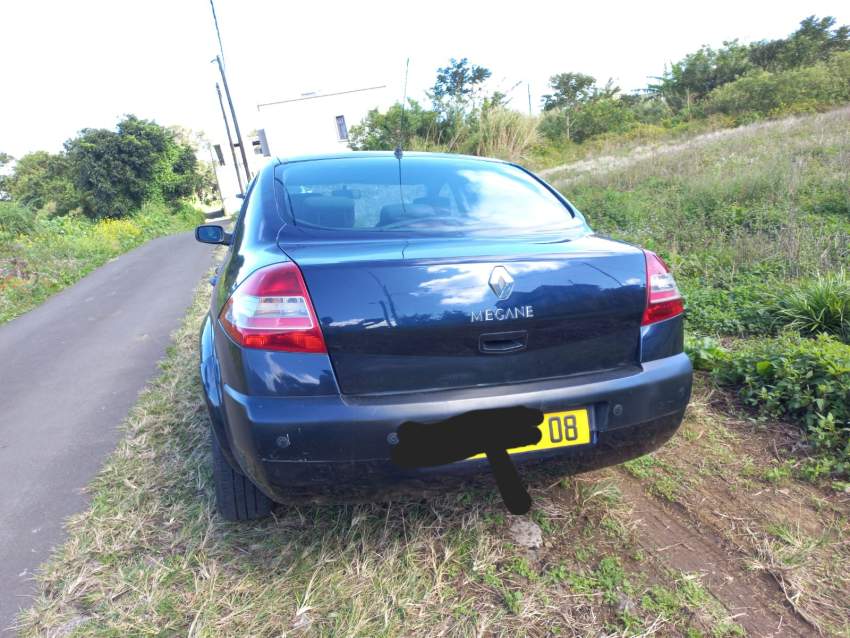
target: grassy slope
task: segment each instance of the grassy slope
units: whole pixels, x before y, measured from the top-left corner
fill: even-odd
[[[199,211],[187,206],[173,212],[164,206],[148,205],[136,215],[121,219],[100,221],[95,223],[83,218],[60,218],[36,222],[33,232],[12,238],[0,238],[0,323],[10,320],[36,307],[53,294],[77,281],[102,264],[152,238],[189,229],[204,221]]]
[[[767,335],[766,367],[792,356],[789,347],[772,338],[788,324],[780,308],[798,293],[808,289],[817,275],[832,278],[835,308],[850,303],[838,290],[850,290],[850,233],[850,111],[847,107],[824,114],[776,121],[703,136],[686,143],[641,150],[627,156],[608,156],[580,162],[553,173],[555,183],[587,213],[594,228],[660,252],[671,265],[686,297],[688,335],[719,337],[735,351],[742,352],[753,344],[740,341]],[[846,436],[816,414],[814,407],[805,419],[819,453],[800,470],[825,477],[835,468],[835,478],[847,479],[848,455]],[[820,389],[806,388],[786,391],[785,414],[792,414],[812,396],[830,392],[822,383]],[[840,420],[846,411],[837,388],[833,404],[824,403],[817,409]],[[754,403],[770,401],[767,392],[777,392],[768,380],[751,392]],[[834,358],[850,362],[850,348],[838,343],[831,350]],[[824,306],[812,305],[807,314],[816,316]],[[816,349],[813,343],[799,351],[811,356]],[[718,371],[726,364],[716,360]]]
[[[699,144],[682,144],[634,155],[630,160],[610,163],[598,158],[591,171],[585,162],[557,173],[554,182],[589,214],[593,228],[655,248],[668,258],[686,284],[701,282],[707,286],[728,287],[743,276],[756,275],[764,279],[792,280],[817,270],[832,270],[850,264],[850,144],[849,108],[820,115],[789,119],[737,129],[703,139]]]

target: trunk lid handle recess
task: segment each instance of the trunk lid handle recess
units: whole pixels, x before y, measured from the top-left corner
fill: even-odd
[[[526,330],[517,331],[481,334],[479,338],[479,352],[487,354],[504,354],[523,350],[527,347],[528,333]]]

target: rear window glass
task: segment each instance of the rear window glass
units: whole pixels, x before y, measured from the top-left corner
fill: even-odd
[[[297,226],[327,230],[402,231],[506,230],[553,229],[578,225],[568,208],[542,184],[518,168],[505,164],[471,159],[406,156],[400,161],[393,157],[346,158],[295,162],[278,167],[288,206]]]

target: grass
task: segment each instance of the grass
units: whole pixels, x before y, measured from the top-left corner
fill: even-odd
[[[74,283],[102,264],[152,238],[189,229],[203,222],[203,216],[192,207],[184,206],[175,211],[160,205],[149,204],[133,216],[119,219],[109,219],[93,222],[84,217],[40,218],[28,221],[24,232],[0,232],[0,323],[8,321],[32,309],[60,290]],[[0,205],[12,206],[1,201]]]
[[[540,525],[545,545],[535,551],[518,546],[510,533],[510,523],[493,485],[486,481],[423,497],[403,494],[386,503],[298,503],[277,509],[273,519],[249,524],[226,524],[214,513],[207,441],[207,421],[196,371],[197,326],[208,304],[209,287],[203,284],[162,365],[162,373],[142,395],[124,425],[126,435],[90,488],[91,507],[68,522],[69,538],[42,570],[36,604],[21,617],[21,635],[111,636],[116,635],[278,635],[289,634],[365,636],[454,635],[650,635],[654,634],[729,635],[728,614],[707,590],[701,600],[688,593],[691,581],[645,557],[637,544],[631,511],[610,472],[552,482],[546,475],[529,477],[536,507],[529,518]],[[676,613],[642,602],[658,598],[661,583],[676,601]]]
[[[841,377],[842,371],[829,362],[820,363],[817,354],[829,345],[809,338],[826,333],[846,343],[850,322],[850,288],[846,275],[850,262],[850,149],[849,107],[826,113],[767,122],[704,135],[694,140],[578,162],[551,174],[552,182],[586,212],[594,229],[659,252],[671,266],[685,297],[689,350],[699,368],[711,370],[740,369],[740,360],[751,348],[750,341],[760,337],[776,362],[786,362],[789,369],[801,365],[800,378],[817,377],[817,366],[833,369],[833,376]],[[819,397],[832,386],[820,384],[806,396],[790,391],[777,399],[767,376],[759,371],[769,363],[754,362],[754,371],[742,370],[735,383],[746,378],[744,399],[755,409],[771,416],[790,415],[805,433],[814,458],[809,475],[815,480],[847,479],[850,459],[846,445],[846,401]],[[837,361],[850,361],[850,347],[839,342],[829,349]],[[657,485],[666,496],[674,496],[675,485],[669,481]],[[806,337],[802,344],[781,338],[784,331]],[[704,337],[723,340],[730,352],[717,356],[723,350]],[[812,414],[797,418],[806,402],[813,403]],[[831,394],[842,395],[840,387]]]

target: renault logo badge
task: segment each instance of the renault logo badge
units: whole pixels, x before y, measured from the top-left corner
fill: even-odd
[[[494,267],[489,279],[489,286],[499,300],[505,300],[511,295],[514,284],[514,279],[502,265]]]

